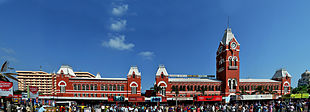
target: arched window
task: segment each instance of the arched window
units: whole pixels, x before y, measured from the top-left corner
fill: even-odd
[[[82,90],[86,90],[86,88],[84,84],[82,84]]]
[[[98,90],[97,84],[94,85],[94,90]]]
[[[90,84],[90,90],[91,90],[95,89],[93,88],[93,84]]]
[[[237,64],[238,58],[236,56],[234,59],[234,66],[239,66]]]
[[[89,86],[90,85],[86,84],[86,90],[89,90]]]
[[[81,86],[82,85],[78,84],[78,88],[76,89],[81,90]]]
[[[228,84],[230,90],[231,88],[231,80],[228,80]]]
[[[116,85],[113,85],[113,91],[116,91]]]
[[[133,78],[135,78],[135,74],[133,72],[132,76],[133,74]]]
[[[74,86],[74,90],[77,90],[77,85],[76,84],[72,85]]]
[[[237,85],[235,78],[233,81],[233,89],[236,89]]]
[[[121,91],[124,91],[124,85],[121,85]]]
[[[164,74],[162,72],[161,74],[161,78],[164,78]]]
[[[230,56],[228,60],[229,60],[229,66],[232,66],[232,58]]]
[[[105,90],[105,87],[102,83],[101,86],[100,90],[101,88],[101,90]]]

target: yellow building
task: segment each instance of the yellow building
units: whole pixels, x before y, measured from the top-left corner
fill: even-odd
[[[38,87],[40,95],[53,95],[55,88],[53,88],[56,84],[55,73],[49,73],[42,71],[16,71],[18,75],[17,78],[19,82],[18,83],[18,89],[21,90],[27,90],[27,86],[33,86]],[[86,78],[94,78],[96,77],[92,74],[88,72],[75,72],[73,73],[77,76],[75,77]],[[67,67],[67,65],[63,65],[63,67]],[[53,83],[54,81],[54,85]]]

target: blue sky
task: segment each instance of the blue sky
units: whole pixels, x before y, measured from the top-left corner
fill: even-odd
[[[1,63],[9,59],[11,66],[19,70],[39,70],[41,65],[44,71],[49,72],[57,71],[61,64],[69,64],[77,71],[88,71],[94,74],[100,72],[103,77],[125,77],[131,65],[137,65],[142,73],[142,80],[143,90],[150,88],[154,82],[156,69],[159,64],[165,64],[169,73],[192,74],[215,74],[215,57],[217,48],[227,25],[227,17],[230,16],[230,25],[235,36],[241,45],[240,58],[240,78],[271,78],[278,68],[286,68],[293,77],[292,82],[293,87],[297,85],[297,81],[306,69],[310,69],[309,46],[310,7],[308,5],[310,1],[256,0],[198,0],[192,1],[182,0],[69,0],[0,0],[0,49]]]

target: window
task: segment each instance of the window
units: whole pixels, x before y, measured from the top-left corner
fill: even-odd
[[[105,87],[102,83],[101,86],[100,90],[101,88],[101,90],[105,90]]]
[[[229,57],[229,66],[232,66],[232,59],[233,58]]]
[[[81,90],[81,86],[82,85],[78,84],[78,88],[76,89]]]
[[[86,84],[86,90],[89,90],[89,86],[90,85]]]
[[[131,94],[137,94],[137,87],[131,87]]]
[[[237,66],[237,63],[238,59],[239,58],[235,57],[234,62],[234,66]]]
[[[93,90],[93,84],[90,84],[90,90]]]
[[[164,78],[164,74],[162,72],[161,77],[162,78]]]
[[[113,91],[116,91],[117,87],[116,89],[116,85],[113,85]]]
[[[109,91],[112,91],[112,85],[109,85]]]
[[[82,90],[86,90],[86,88],[84,84],[82,84]]]
[[[65,91],[65,86],[62,86],[61,84],[60,89],[60,93],[65,93],[66,89]]]
[[[162,88],[160,92],[161,95],[165,96],[166,94],[166,88],[164,87],[160,87]]]
[[[75,84],[73,86],[75,91],[76,89],[77,91],[77,85]]]
[[[104,90],[107,91],[108,89],[108,85],[104,85]]]
[[[121,91],[124,91],[124,85],[121,85]]]
[[[237,85],[237,83],[235,79],[233,81],[233,89],[236,89]]]
[[[121,91],[121,89],[120,85],[117,85],[117,91]]]
[[[77,95],[78,94],[74,93],[74,96],[77,97]]]
[[[105,97],[105,94],[100,95],[103,97]]]
[[[228,85],[230,90],[231,88],[231,84],[232,86],[231,80],[228,80]]]
[[[133,73],[133,78],[135,78],[135,73]]]
[[[98,90],[97,84],[94,84],[94,90]]]

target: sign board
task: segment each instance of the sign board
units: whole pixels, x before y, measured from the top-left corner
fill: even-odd
[[[184,100],[182,101],[187,100],[193,100],[193,97],[177,97],[177,100]],[[171,100],[176,100],[176,97],[175,97]]]
[[[22,92],[21,96],[22,98],[22,100],[28,100],[28,96],[26,92]]]
[[[292,94],[291,93],[290,98],[309,98],[309,93],[304,93],[300,94]]]
[[[151,100],[149,101],[154,102],[162,102],[162,97],[151,97]]]
[[[116,101],[123,102],[125,98],[123,97],[125,96],[114,96],[113,99],[113,101]]]
[[[37,98],[38,96],[38,89],[39,91],[38,87],[33,86],[29,86],[29,92],[28,90],[29,94],[29,97],[27,98]]]
[[[197,96],[196,101],[222,101],[222,96]]]
[[[13,96],[13,83],[12,82],[0,81],[0,96]]]
[[[128,102],[144,102],[145,101],[145,97],[141,96],[135,96],[137,97],[132,96],[134,97],[128,97]]]
[[[237,95],[236,98],[236,100],[263,100],[274,99],[273,95]]]

